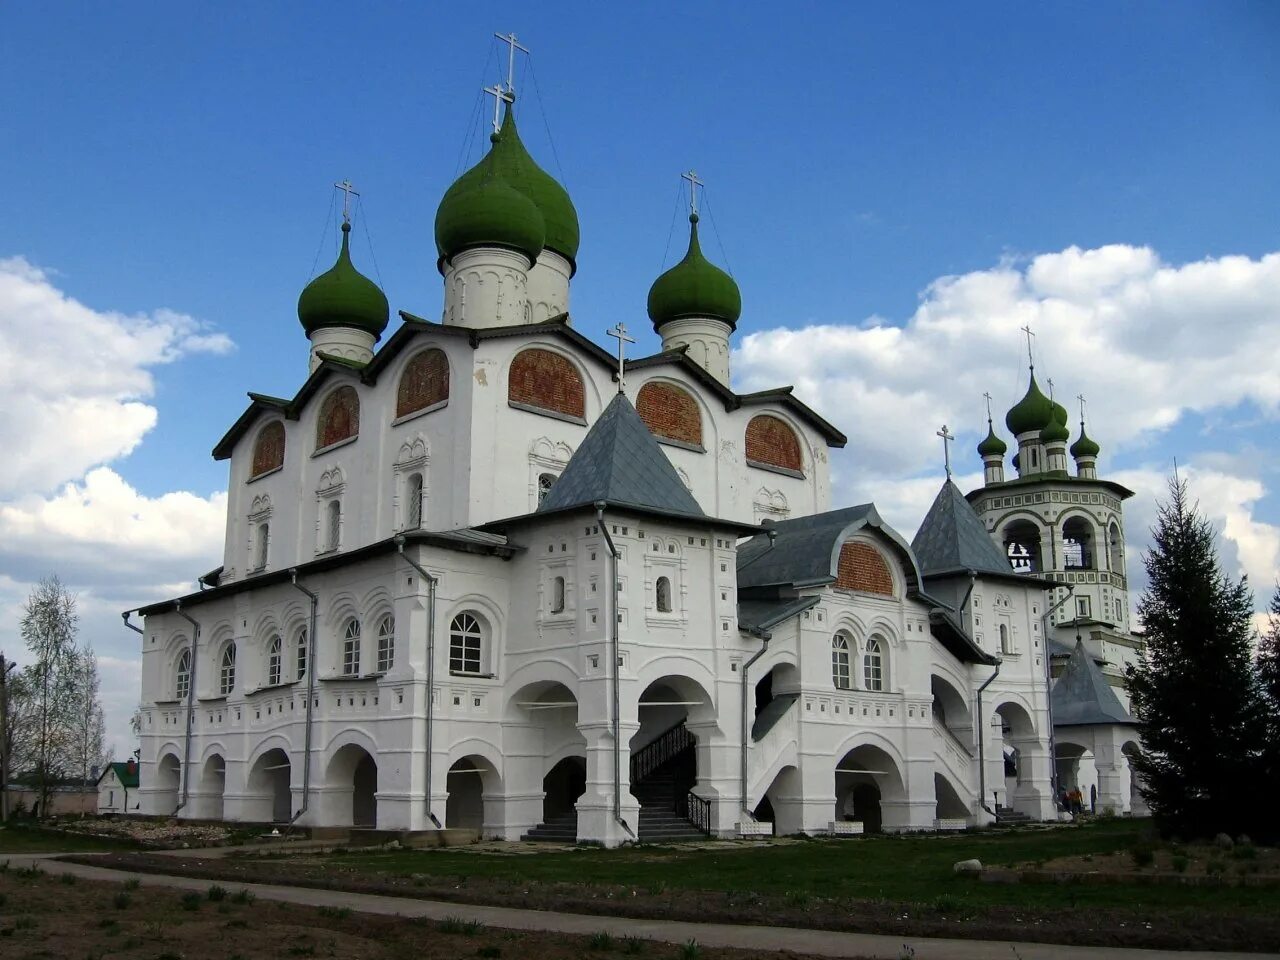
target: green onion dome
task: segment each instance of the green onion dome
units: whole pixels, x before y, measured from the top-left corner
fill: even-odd
[[[1017,404],[1008,411],[1005,422],[1008,429],[1015,436],[1032,431],[1042,431],[1054,418],[1054,411],[1052,402],[1040,390],[1032,372],[1027,393]]]
[[[1015,453],[1012,458],[1012,465],[1015,470],[1020,469],[1020,453]]]
[[[684,258],[655,281],[649,292],[647,304],[648,314],[657,331],[668,322],[688,318],[708,318],[721,321],[734,328],[741,313],[741,295],[736,282],[724,271],[707,260],[700,249],[697,226],[699,219],[697,214],[691,214],[689,248]]]
[[[1069,415],[1065,407],[1055,401],[1050,401],[1053,413],[1053,419],[1058,423],[1064,426],[1068,423]]]
[[[1091,457],[1096,458],[1100,451],[1100,446],[1085,433],[1083,422],[1082,421],[1080,436],[1070,447],[1070,453],[1072,457],[1078,460],[1082,457]]]
[[[438,252],[445,260],[455,252],[441,235],[441,218],[458,229],[470,211],[470,205],[457,199],[487,178],[497,176],[516,192],[532,203],[542,220],[543,233],[538,250],[545,248],[566,257],[574,271],[580,238],[577,214],[567,192],[559,183],[536,164],[520,140],[511,105],[507,102],[503,121],[498,133],[491,135],[491,149],[479,163],[466,172],[446,191],[437,213],[436,236]],[[527,219],[526,210],[511,208],[511,220]],[[521,223],[520,230],[527,230],[527,224]],[[473,236],[478,230],[467,230]]]
[[[362,329],[379,338],[389,321],[389,305],[386,296],[378,286],[355,269],[351,261],[349,250],[350,223],[342,223],[341,249],[335,265],[328,271],[316,277],[305,287],[299,298],[297,309],[299,320],[308,334],[325,327],[345,327]]]
[[[1070,438],[1069,430],[1064,423],[1057,421],[1056,414],[1051,421],[1040,433],[1040,440],[1045,443],[1056,442],[1064,442]]]
[[[442,257],[448,259],[465,250],[477,247],[496,247],[512,249],[524,253],[533,264],[544,247],[545,222],[536,205],[497,174],[491,164],[482,178],[466,184],[461,190],[450,190],[438,208],[435,223],[435,233],[438,248]]]
[[[982,458],[994,456],[1003,457],[1008,450],[1006,443],[995,434],[991,421],[989,419],[989,429],[987,437],[978,444],[977,451]]]

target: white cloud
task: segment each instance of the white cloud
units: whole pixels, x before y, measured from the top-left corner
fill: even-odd
[[[145,402],[155,389],[149,369],[192,353],[224,353],[233,348],[230,339],[189,316],[164,309],[132,316],[89,308],[56,288],[45,272],[20,257],[0,260],[0,394],[5,400],[0,417],[0,447],[6,451],[5,469],[0,472],[0,496],[48,490],[62,482],[80,478],[88,468],[114,460],[131,452],[156,422],[156,410]]]

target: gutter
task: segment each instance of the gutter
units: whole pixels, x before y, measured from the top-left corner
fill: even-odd
[[[308,631],[307,680],[307,697],[305,709],[303,772],[303,794],[300,808],[290,820],[287,829],[291,829],[309,809],[312,744],[314,718],[313,711],[315,700],[315,681],[317,666],[315,657],[316,643],[318,595],[299,583],[297,568],[290,568],[290,584],[309,598],[310,606],[310,614]]]
[[[1041,618],[1041,638],[1043,645],[1043,655],[1049,740],[1049,750],[1051,766],[1051,788],[1055,804],[1060,794],[1060,789],[1056,760],[1056,739],[1053,716],[1052,699],[1051,655],[1049,647],[1048,620],[1051,615],[1073,597],[1075,584],[1064,584],[1067,591],[1066,595],[1045,611]]]
[[[985,801],[985,742],[987,734],[986,725],[982,708],[982,695],[986,688],[999,676],[1002,662],[997,662],[995,670],[991,676],[978,688],[976,695],[976,715],[978,726],[979,799],[980,807],[993,817],[997,817],[995,811],[988,807]]]
[[[191,646],[191,660],[187,699],[187,712],[184,739],[184,755],[182,771],[182,796],[172,815],[176,814],[187,805],[189,799],[190,755],[194,721],[194,701],[197,681],[198,643],[200,631],[200,624],[181,609],[181,601],[176,601],[175,612],[193,626]]]
[[[766,653],[769,647],[771,635],[767,630],[760,630],[758,634],[762,641],[762,647],[742,665],[740,703],[741,709],[740,782],[740,803],[744,821],[748,816],[754,821],[748,805],[748,741],[749,735],[748,716],[749,668]],[[772,525],[767,525],[765,531],[768,537],[767,548],[749,562],[753,562],[769,554],[775,547],[777,532]]]
[[[404,552],[406,539],[403,534],[394,539],[400,556],[428,583],[428,613],[426,663],[426,680],[427,690],[425,710],[425,801],[426,815],[438,829],[445,829],[431,809],[433,774],[433,738],[436,600],[439,580]]]
[[[618,625],[619,591],[618,570],[618,553],[605,523],[604,516],[605,500],[594,503],[597,523],[603,536],[612,562],[610,566],[612,601],[609,614],[612,665],[611,672],[611,722],[613,737],[613,817],[635,841],[636,834],[623,819],[621,813],[621,756],[620,733],[620,643]]]

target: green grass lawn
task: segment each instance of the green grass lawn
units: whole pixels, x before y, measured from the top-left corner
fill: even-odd
[[[508,854],[450,850],[333,853],[322,859],[334,867],[352,868],[369,875],[455,877],[475,881],[489,878],[523,882],[624,885],[647,891],[706,890],[771,896],[876,899],[929,904],[945,894],[972,905],[1089,906],[1236,908],[1251,911],[1280,911],[1280,886],[1224,887],[1123,884],[992,884],[954,876],[952,865],[960,859],[977,858],[987,865],[1014,865],[1072,855],[1124,852],[1148,833],[1149,826],[1141,822],[1115,820],[1053,830],[1000,832],[951,836],[892,836],[810,841],[794,844],[695,850],[675,847],[646,847],[605,850],[586,848],[541,854]]]
[[[137,849],[137,844],[128,841],[102,837],[89,836],[44,829],[32,825],[11,823],[0,828],[0,859],[7,853],[18,854],[60,852],[119,852]]]

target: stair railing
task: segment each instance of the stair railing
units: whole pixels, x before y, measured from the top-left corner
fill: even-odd
[[[683,798],[678,798],[676,804],[676,813],[689,821],[692,825],[705,834],[710,835],[712,831],[712,821],[711,802],[689,791]]]
[[[680,753],[696,744],[696,739],[682,721],[665,731],[644,747],[632,754],[630,761],[630,783],[635,785]]]

